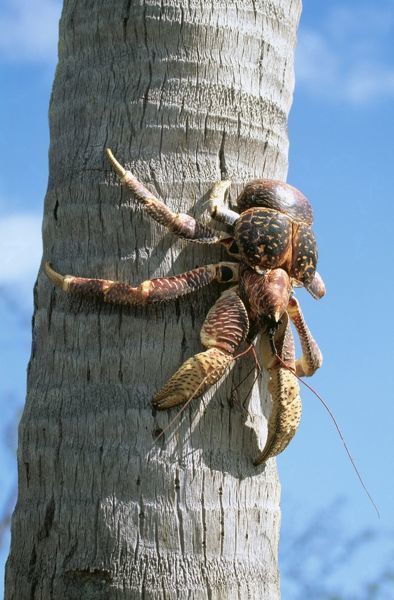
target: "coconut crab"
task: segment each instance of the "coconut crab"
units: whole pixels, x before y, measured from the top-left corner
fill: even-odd
[[[268,432],[265,446],[254,462],[257,466],[283,451],[296,432],[301,414],[301,404],[297,376],[311,376],[322,363],[322,355],[306,324],[298,302],[293,294],[293,288],[303,286],[317,299],[325,294],[324,283],[316,270],[317,256],[316,241],[311,228],[313,217],[310,202],[295,188],[281,181],[262,179],[249,182],[237,199],[238,212],[225,207],[224,198],[230,181],[218,181],[210,192],[210,211],[213,219],[227,225],[231,235],[212,229],[186,214],[175,214],[120,164],[108,148],[107,155],[122,184],[130,190],[149,216],[178,236],[193,242],[222,245],[236,262],[220,262],[199,267],[178,275],[148,280],[135,287],[122,282],[58,274],[47,262],[44,270],[49,279],[66,292],[100,297],[103,301],[118,304],[140,305],[173,300],[196,291],[214,281],[233,285],[222,294],[208,313],[201,331],[201,341],[206,350],[188,359],[153,398],[154,407],[166,409],[186,402],[202,394],[221,378],[240,354],[235,354],[244,343],[254,350],[253,341],[261,333],[260,351],[263,365],[269,372],[269,388],[272,398],[272,407],[268,422]],[[300,339],[302,356],[296,361],[290,322],[294,325]]]

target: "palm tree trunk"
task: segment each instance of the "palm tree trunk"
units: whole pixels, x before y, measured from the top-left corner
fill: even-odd
[[[28,375],[28,396],[19,432],[19,496],[12,523],[12,543],[6,574],[6,600],[42,599],[183,598],[253,598],[274,600],[278,595],[279,485],[274,461],[255,469],[251,463],[264,439],[266,400],[254,389],[246,412],[242,406],[253,376],[235,392],[234,388],[252,365],[237,366],[209,399],[195,400],[155,443],[157,432],[164,430],[176,412],[153,414],[149,399],[185,358],[199,350],[199,327],[219,291],[217,287],[172,304],[126,310],[66,296],[40,273],[36,290],[32,353]],[[287,164],[287,116],[293,92],[293,51],[301,0],[115,0],[87,1],[65,0],[60,26],[59,60],[50,107],[50,171],[43,227],[45,257],[59,272],[137,282],[150,277],[176,273],[220,258],[219,251],[178,241],[130,205],[104,158],[104,147],[111,146],[122,161],[174,209],[198,215],[204,210],[202,198],[214,180],[230,177],[234,182],[232,199],[245,181],[261,176],[285,179]]]

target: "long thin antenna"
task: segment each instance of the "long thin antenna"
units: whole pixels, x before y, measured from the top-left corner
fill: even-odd
[[[236,392],[241,385],[246,381],[255,369],[255,367],[253,366],[235,387],[232,388],[232,393]]]
[[[328,413],[332,420],[336,428],[344,447],[350,461],[363,488],[365,492],[373,506],[376,512],[379,519],[380,519],[380,512],[371,495],[369,492],[367,487],[362,478],[348,447],[343,434],[332,411],[327,403],[314,388],[307,383],[297,375],[295,373],[288,365],[286,365],[279,355],[275,352],[276,357],[283,366],[285,368],[293,373],[295,377],[317,397],[320,401]]]

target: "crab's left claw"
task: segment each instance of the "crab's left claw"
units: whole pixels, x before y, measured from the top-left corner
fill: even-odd
[[[302,408],[298,382],[294,374],[295,366],[295,355],[294,342],[286,312],[282,318],[281,325],[274,337],[274,342],[280,361],[274,354],[270,340],[266,334],[261,336],[260,346],[262,353],[263,363],[270,376],[268,387],[272,400],[272,406],[267,426],[267,438],[265,446],[254,462],[256,466],[277,455],[285,449],[295,435],[300,421]]]
[[[218,348],[209,348],[209,349],[194,356],[185,361],[183,364],[154,397],[153,402],[154,406],[159,409],[167,409],[191,400],[202,395],[225,374],[227,368],[231,365],[233,358],[231,354]]]
[[[184,363],[155,396],[153,400],[154,406],[159,409],[166,409],[191,400],[202,395],[206,391],[224,375],[226,371],[234,362],[234,353],[247,336],[249,325],[249,321],[246,309],[238,293],[237,288],[231,288],[223,293],[209,312],[201,330],[201,342],[208,349],[190,358]]]

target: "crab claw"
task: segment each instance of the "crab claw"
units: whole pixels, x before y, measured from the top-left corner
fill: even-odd
[[[295,355],[294,342],[287,313],[283,316],[281,324],[276,333],[274,339],[275,353],[269,336],[263,334],[260,339],[260,348],[264,365],[270,376],[268,387],[272,400],[272,405],[267,425],[267,439],[263,449],[254,462],[256,466],[277,455],[285,449],[295,435],[300,421],[302,409],[298,381],[295,375]]]
[[[153,398],[153,405],[159,409],[166,409],[184,403],[202,395],[205,391],[220,379],[225,373],[227,369],[233,361],[233,356],[229,353],[218,348],[209,348],[207,351],[199,353],[185,361],[181,367],[176,372]]]
[[[293,373],[285,368],[278,368],[272,370],[268,387],[272,398],[272,406],[271,413],[268,420],[268,433],[265,447],[255,460],[254,465],[260,465],[268,459],[281,453],[288,445],[294,436],[297,430],[300,421],[302,408],[298,382]]]

